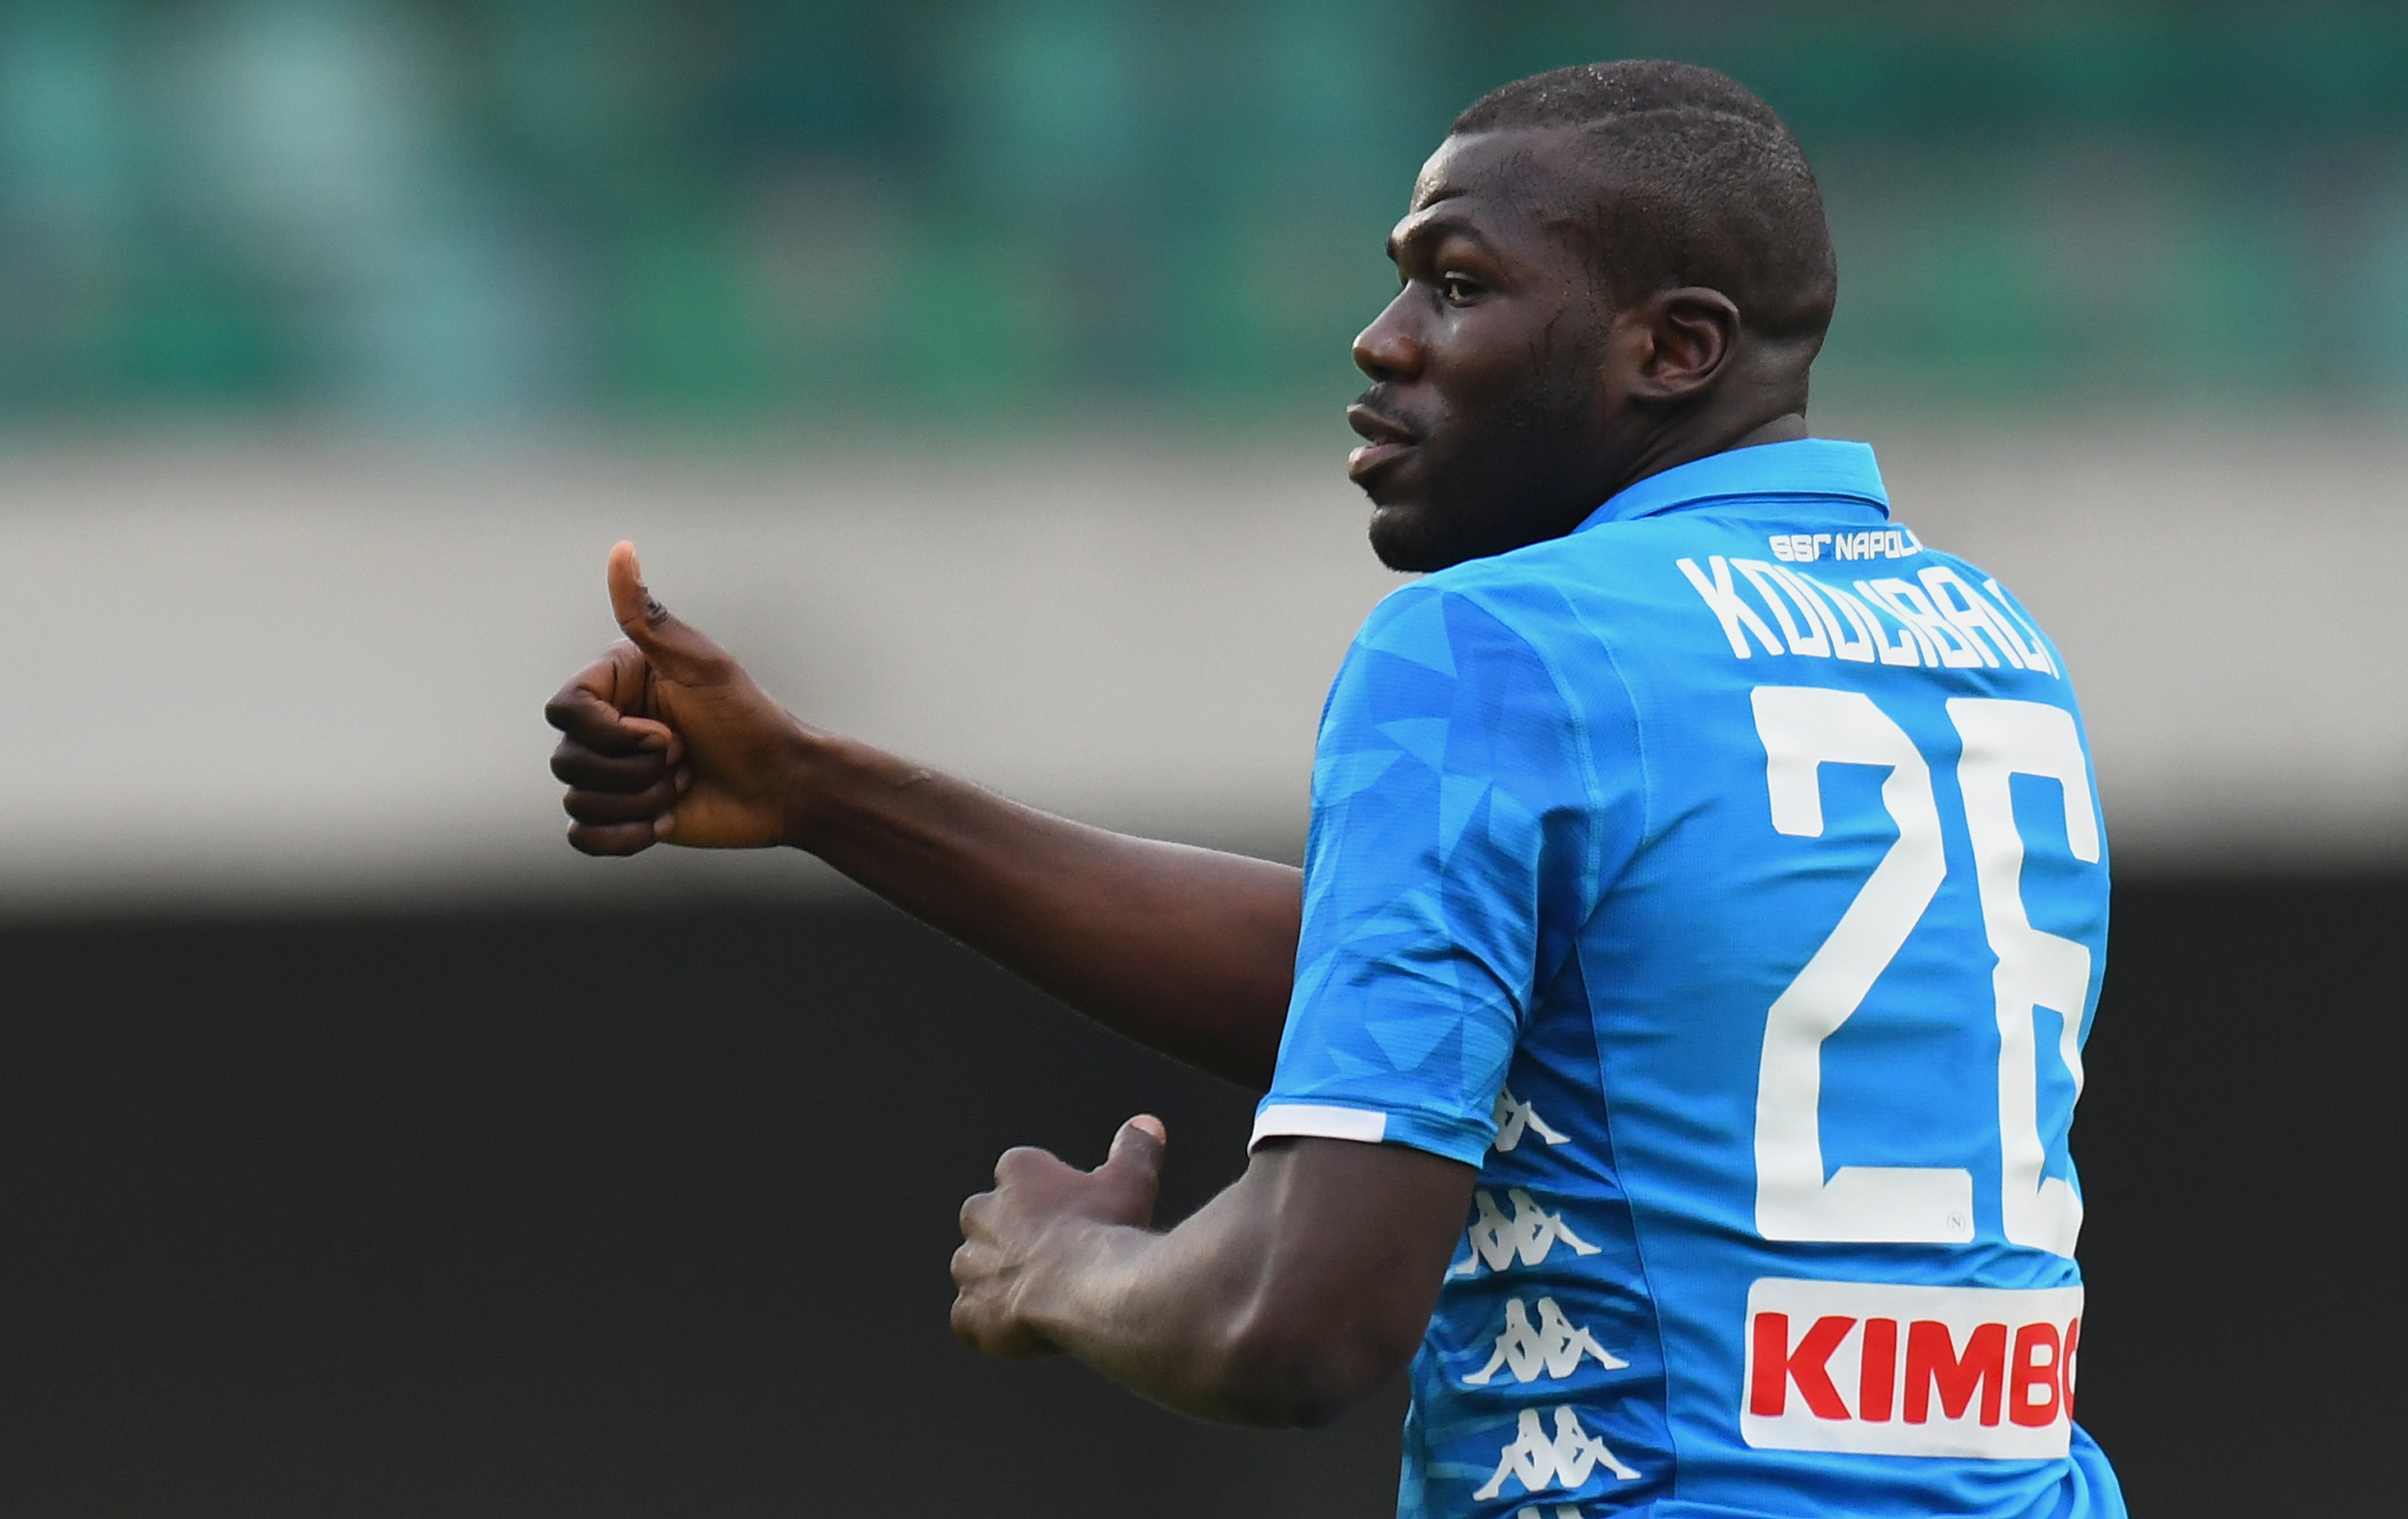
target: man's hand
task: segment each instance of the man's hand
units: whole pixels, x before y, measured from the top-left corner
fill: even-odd
[[[546,718],[565,735],[551,762],[553,774],[568,786],[569,842],[590,855],[631,855],[661,841],[703,848],[763,847],[792,841],[800,810],[796,778],[810,731],[767,695],[722,648],[668,613],[645,587],[634,547],[623,541],[610,552],[607,577],[614,615],[626,638],[580,672],[546,707]]]
[[[1153,1400],[1205,1419],[1270,1426],[1323,1424],[1407,1364],[1423,1337],[1451,1255],[1464,1241],[1475,1168],[1412,1147],[1320,1139],[1273,1139],[1254,1149],[1244,1176],[1176,1228],[1155,1233],[1150,1226],[1164,1139],[1160,1124],[1142,1116],[1123,1126],[1104,1167],[1083,1173],[1038,1150],[1012,1150],[998,1163],[996,1190],[970,1199],[961,1213],[966,1241],[953,1256],[955,1332],[983,1353],[1013,1358],[1065,1352]]]
[[[1108,832],[1039,812],[871,746],[804,725],[772,701],[723,649],[667,613],[647,592],[631,545],[612,550],[608,579],[614,614],[627,638],[581,672],[546,706],[547,720],[564,734],[551,767],[567,788],[568,842],[589,855],[633,855],[659,842],[717,848],[788,845],[809,852],[897,907],[996,960],[1092,1017],[1172,1056],[1259,1090],[1269,1082],[1293,983],[1301,906],[1300,873],[1286,866]]]
[[[1042,1150],[1023,1147],[1007,1152],[996,1164],[995,1190],[975,1196],[964,1204],[959,1216],[965,1241],[953,1257],[952,1271],[959,1292],[951,1314],[954,1333],[985,1354],[1016,1359],[1049,1354],[1058,1348],[1027,1321],[1026,1289],[1038,1279],[1046,1247],[1062,1240],[1063,1226],[1087,1224],[1143,1228],[1151,1224],[1167,1132],[1158,1118],[1140,1114],[1118,1130],[1103,1166],[1082,1172]]]

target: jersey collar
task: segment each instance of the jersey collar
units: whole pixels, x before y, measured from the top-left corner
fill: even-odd
[[[1715,502],[1752,497],[1828,497],[1861,501],[1875,506],[1885,519],[1890,512],[1887,495],[1870,445],[1859,442],[1811,438],[1733,449],[1682,465],[1640,480],[1609,499],[1575,529],[1657,515]]]

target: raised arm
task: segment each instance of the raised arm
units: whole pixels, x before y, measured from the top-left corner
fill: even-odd
[[[806,725],[768,697],[722,648],[668,613],[646,590],[631,545],[614,548],[608,575],[614,613],[627,638],[578,675],[547,707],[547,718],[563,735],[552,769],[568,786],[569,842],[588,854],[630,855],[661,842],[709,848],[790,846],[812,853],[900,908],[996,961],[1091,1017],[1179,1059],[1257,1090],[1268,1085],[1288,1003],[1300,915],[1300,874],[1290,867],[1231,854],[1120,835],[1051,816],[875,749]]]

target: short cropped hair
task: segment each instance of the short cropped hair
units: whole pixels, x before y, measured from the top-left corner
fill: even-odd
[[[1748,328],[1776,338],[1822,338],[1838,295],[1836,259],[1818,184],[1796,138],[1767,103],[1736,81],[1711,69],[1671,62],[1624,61],[1560,68],[1509,83],[1476,101],[1453,124],[1455,135],[1561,126],[1579,129],[1597,192],[1592,237],[1608,299],[1618,307],[1667,289],[1694,286],[1714,289],[1733,300]]]

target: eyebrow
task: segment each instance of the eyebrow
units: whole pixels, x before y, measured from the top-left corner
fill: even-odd
[[[1398,260],[1406,244],[1423,244],[1449,236],[1457,236],[1472,243],[1484,251],[1495,252],[1495,245],[1479,228],[1469,216],[1460,211],[1432,216],[1426,214],[1429,208],[1460,195],[1463,192],[1450,192],[1435,198],[1408,220],[1412,223],[1400,235],[1392,232],[1386,242],[1386,252],[1392,262]]]

